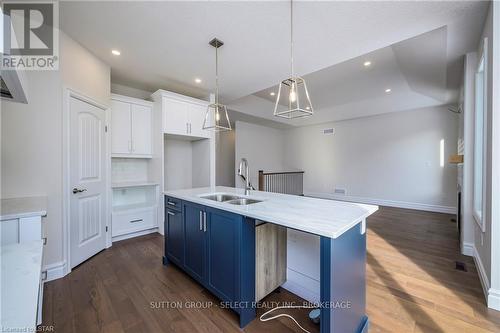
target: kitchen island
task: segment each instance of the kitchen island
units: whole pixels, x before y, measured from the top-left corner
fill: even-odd
[[[366,218],[377,210],[376,206],[256,191],[252,191],[249,196],[244,196],[244,190],[227,187],[216,187],[166,191],[165,203],[166,209],[165,230],[166,238],[164,263],[174,262],[240,315],[241,328],[255,318],[255,221],[262,221],[320,236],[320,292],[321,332],[367,332],[368,322],[365,311]],[[248,200],[237,200],[236,196]]]

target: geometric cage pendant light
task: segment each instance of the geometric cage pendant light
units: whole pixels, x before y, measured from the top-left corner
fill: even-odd
[[[208,43],[215,48],[215,75],[216,83],[215,102],[209,105],[208,105],[203,125],[203,129],[207,130],[211,130],[215,132],[227,131],[231,131],[231,126],[228,115],[226,106],[219,103],[218,71],[218,48],[225,44],[216,38],[215,38]]]
[[[306,83],[303,78],[294,74],[293,49],[293,0],[290,0],[290,43],[291,65],[291,73],[290,77],[280,82],[275,104],[274,112],[274,116],[290,119],[306,117],[313,115],[313,109]]]

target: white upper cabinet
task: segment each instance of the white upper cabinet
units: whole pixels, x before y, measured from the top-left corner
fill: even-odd
[[[112,154],[129,154],[131,146],[131,123],[130,114],[131,106],[130,104],[115,100],[111,100],[111,110]]]
[[[208,102],[169,92],[163,91],[158,91],[152,95],[162,112],[163,130],[164,134],[169,134],[180,135],[193,138],[211,138],[211,132],[207,130],[202,129],[207,106],[208,106]]]
[[[186,102],[170,99],[163,97],[162,100],[163,125],[164,133],[172,134],[185,135],[189,135],[189,111],[190,105]]]
[[[112,138],[111,142],[112,156],[117,157],[152,158],[152,118],[153,106],[150,102],[118,95],[113,95],[111,103],[111,134]]]
[[[133,104],[131,105],[132,135],[132,141],[131,146],[133,154],[142,155],[152,155],[152,125],[152,108],[147,106]]]
[[[190,135],[198,137],[210,137],[210,132],[206,130],[203,130],[203,126],[207,109],[207,105],[191,104],[190,106],[189,115],[190,131]]]

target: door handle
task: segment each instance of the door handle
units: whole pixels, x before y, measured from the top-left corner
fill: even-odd
[[[204,227],[204,231],[205,233],[207,229],[206,216],[206,212],[203,212]]]
[[[72,188],[74,189],[72,190],[73,194],[74,194],[80,193],[88,190],[84,189]]]

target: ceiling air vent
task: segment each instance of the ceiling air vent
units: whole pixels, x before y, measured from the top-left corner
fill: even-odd
[[[333,135],[334,133],[334,128],[326,128],[328,129],[323,129],[323,134],[326,135]]]

